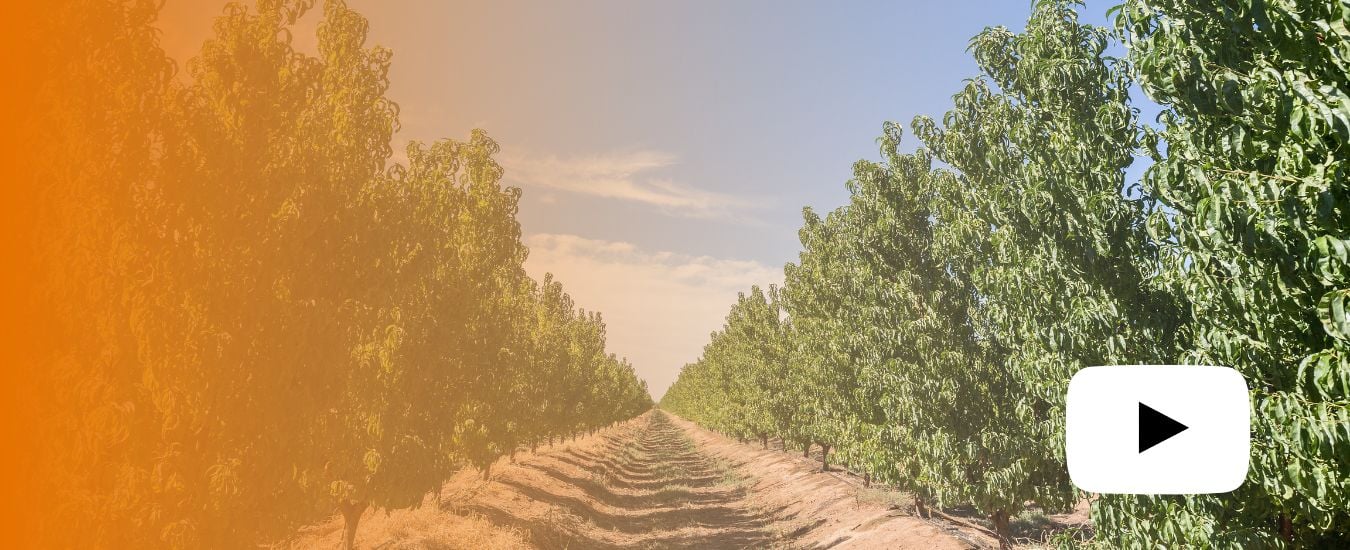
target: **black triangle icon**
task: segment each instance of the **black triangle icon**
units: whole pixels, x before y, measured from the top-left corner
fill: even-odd
[[[1138,406],[1138,452],[1143,452],[1172,437],[1188,429],[1187,426],[1171,418],[1140,402]]]

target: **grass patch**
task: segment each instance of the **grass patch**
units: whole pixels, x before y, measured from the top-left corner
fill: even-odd
[[[856,489],[855,496],[855,501],[859,504],[867,504],[880,505],[889,508],[900,509],[904,509],[912,506],[913,497],[910,494],[885,488],[874,487],[866,488],[861,487]]]
[[[687,467],[681,464],[675,464],[663,462],[656,467],[656,473],[661,480],[682,479],[690,477],[690,473]]]
[[[738,488],[744,486],[749,479],[727,461],[721,458],[711,458],[711,466],[713,471],[720,474],[715,486],[727,488]]]
[[[715,484],[720,487],[739,488],[744,486],[749,479],[738,471],[733,469],[729,469],[722,472],[721,476]]]
[[[686,484],[672,483],[663,486],[654,493],[654,496],[665,499],[673,499],[681,497],[694,492],[694,488]]]

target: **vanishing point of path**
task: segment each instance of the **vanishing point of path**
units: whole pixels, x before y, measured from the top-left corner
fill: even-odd
[[[520,468],[504,473],[495,480],[535,503],[551,507],[543,521],[522,521],[518,510],[500,509],[491,501],[470,508],[498,524],[513,524],[529,530],[533,544],[546,548],[751,548],[782,545],[785,536],[774,510],[758,509],[747,500],[746,480],[732,463],[705,455],[664,413],[657,412],[638,420],[628,434],[607,434],[592,448],[575,447],[521,459]]]

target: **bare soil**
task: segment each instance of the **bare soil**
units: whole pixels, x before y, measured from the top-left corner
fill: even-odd
[[[857,477],[842,471],[821,472],[818,454],[813,461],[800,453],[736,442],[663,412],[652,412],[589,436],[498,462],[487,481],[476,471],[463,471],[415,510],[367,511],[357,533],[357,547],[363,549],[462,549],[531,548],[556,549],[681,548],[778,548],[809,549],[914,548],[937,549],[998,548],[995,540],[983,532],[976,521],[915,517],[908,496],[881,488],[865,488]],[[305,528],[280,548],[341,548],[342,520],[339,516]]]

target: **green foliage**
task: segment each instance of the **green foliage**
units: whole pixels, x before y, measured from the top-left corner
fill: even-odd
[[[805,222],[799,234],[803,247],[798,263],[785,266],[785,303],[798,333],[793,361],[802,372],[802,389],[807,396],[805,416],[810,439],[822,445],[848,449],[847,442],[865,440],[877,432],[880,412],[877,401],[869,398],[859,358],[863,352],[853,336],[860,326],[832,313],[856,304],[857,290],[854,275],[860,271],[852,247],[856,245],[855,229],[845,209],[836,210],[822,219],[809,208],[804,211]]]
[[[739,438],[763,438],[780,433],[794,424],[793,415],[798,407],[791,382],[787,375],[791,325],[786,322],[778,289],[771,286],[767,292],[753,286],[749,295],[742,293],[728,315],[723,330],[713,333],[700,360],[683,368],[679,379],[660,401],[663,408],[686,416],[712,428]]]
[[[1093,508],[1098,543],[1114,546],[1333,547],[1350,533],[1345,472],[1350,471],[1350,259],[1346,151],[1350,135],[1350,6],[1342,2],[1181,2],[1134,0],[1116,9],[1118,34],[1079,22],[1072,3],[1048,0],[1036,3],[1024,32],[987,28],[970,43],[983,75],[968,82],[940,124],[920,116],[913,127],[927,149],[901,155],[899,129],[888,123],[881,141],[884,161],[855,164],[849,203],[822,218],[806,210],[800,262],[787,266],[784,300],[792,325],[786,363],[796,406],[779,435],[836,446],[839,458],[941,505],[971,505],[991,515],[1000,531],[1028,501],[1047,509],[1064,509],[1080,497],[1068,482],[1063,455],[1064,392],[1074,371],[1089,365],[1181,362],[1232,366],[1245,374],[1253,395],[1253,464],[1248,482],[1232,494],[1200,497],[1102,497]],[[771,387],[755,388],[750,370],[709,368],[723,331],[662,401],[701,423],[755,418],[754,402],[774,402]],[[1139,122],[1128,92],[1137,83],[1165,108],[1155,129]],[[1139,184],[1126,182],[1125,170],[1141,154],[1155,161]],[[1129,60],[1109,56],[1113,36],[1125,36]],[[930,156],[949,167],[932,170]]]
[[[954,185],[951,174],[933,171],[931,155],[922,150],[910,155],[900,153],[900,127],[887,123],[880,141],[883,163],[860,161],[854,165],[850,204],[835,212],[850,221],[849,257],[857,258],[859,269],[847,280],[844,307],[828,313],[844,320],[853,329],[843,334],[855,348],[867,390],[862,396],[873,404],[877,435],[844,445],[858,448],[855,464],[879,479],[908,489],[922,499],[938,503],[967,503],[991,484],[970,482],[988,473],[989,449],[970,444],[997,430],[998,410],[990,405],[1003,399],[1000,385],[991,383],[990,363],[984,360],[971,323],[973,290],[966,274],[942,254],[939,229],[954,213],[944,206],[942,191]]]
[[[154,3],[110,1],[50,16],[71,18],[78,47],[55,46],[50,62],[69,71],[44,73],[37,86],[53,95],[41,113],[58,123],[52,143],[36,153],[52,169],[23,185],[34,191],[50,189],[38,221],[52,231],[29,236],[32,249],[43,251],[41,308],[53,311],[39,324],[52,338],[32,359],[50,399],[33,399],[43,444],[32,461],[43,468],[41,519],[30,547],[245,547],[273,541],[298,525],[340,510],[413,507],[459,468],[484,468],[524,443],[598,427],[639,414],[651,401],[629,363],[605,352],[605,327],[599,315],[578,310],[551,276],[538,285],[522,269],[526,253],[515,216],[521,190],[502,186],[497,144],[478,129],[467,140],[408,145],[406,164],[390,162],[398,109],[387,97],[390,51],[366,46],[366,20],[336,0],[325,2],[316,58],[294,50],[289,30],[312,2],[268,0],[251,9],[231,3],[181,80],[154,41]],[[89,78],[100,95],[89,99],[59,85],[72,76]]]
[[[1148,201],[1129,196],[1123,169],[1131,163],[1140,130],[1128,101],[1129,67],[1104,55],[1110,34],[1104,29],[1080,24],[1069,4],[1041,1],[1021,34],[994,27],[972,39],[971,49],[984,74],[956,95],[941,127],[925,117],[915,120],[916,131],[935,155],[960,173],[946,193],[951,207],[940,219],[937,230],[942,253],[953,260],[954,270],[967,275],[980,304],[973,311],[976,336],[995,367],[987,376],[1007,384],[992,393],[991,426],[978,440],[987,447],[988,488],[972,500],[986,512],[1014,514],[1029,500],[1051,509],[1067,508],[1075,499],[1063,460],[1064,395],[1070,378],[1079,368],[1094,365],[1168,362],[1179,317],[1173,298],[1150,288],[1146,280],[1156,269],[1156,249],[1143,228]]]
[[[1350,5],[1326,1],[1180,2],[1129,1],[1117,11],[1117,27],[1124,33],[1142,88],[1165,107],[1151,151],[1156,163],[1144,177],[1144,188],[1169,208],[1154,215],[1149,226],[1168,243],[1160,280],[1191,301],[1193,344],[1181,350],[1185,362],[1228,365],[1242,372],[1252,390],[1253,446],[1249,477],[1242,487],[1229,495],[1168,499],[1106,499],[1096,512],[1102,538],[1120,544],[1209,545],[1229,547],[1333,546],[1350,536],[1350,368],[1350,339],[1345,331],[1345,300],[1350,283],[1347,243],[1350,238],[1350,165],[1346,160],[1350,138]]]

